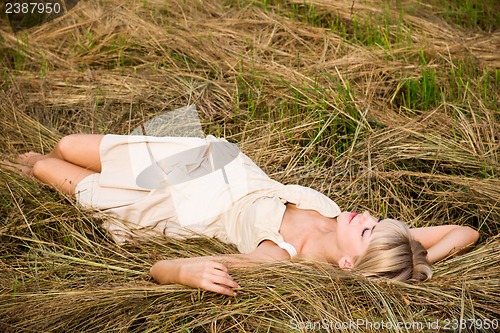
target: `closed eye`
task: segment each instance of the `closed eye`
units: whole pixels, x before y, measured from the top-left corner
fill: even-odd
[[[371,231],[373,234],[373,231],[375,227],[376,226],[372,227],[371,229],[367,228],[363,229],[361,236],[363,237],[366,231],[372,230]]]

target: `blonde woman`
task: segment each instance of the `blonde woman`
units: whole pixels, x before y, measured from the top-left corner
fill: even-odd
[[[67,194],[74,196],[80,204],[106,213],[110,217],[103,226],[118,243],[159,236],[184,238],[202,235],[235,245],[242,254],[157,261],[151,268],[151,276],[160,284],[180,284],[231,296],[235,295],[239,286],[229,273],[229,268],[273,261],[285,261],[298,257],[335,264],[344,269],[354,269],[368,276],[376,276],[404,280],[426,280],[432,276],[431,264],[448,256],[467,249],[479,239],[479,233],[469,227],[452,225],[410,229],[403,223],[392,219],[379,220],[368,213],[342,212],[335,202],[315,190],[297,185],[284,185],[271,179],[232,143],[210,136],[203,138],[130,136],[112,135],[72,135],[62,138],[50,154],[43,155],[32,152],[21,155],[18,162],[10,165]]]

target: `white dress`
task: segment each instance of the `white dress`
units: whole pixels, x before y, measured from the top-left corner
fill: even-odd
[[[251,252],[264,240],[270,240],[288,251],[292,257],[296,252],[283,238],[279,232],[282,219],[288,202],[302,209],[312,209],[327,217],[333,218],[340,214],[340,209],[332,200],[312,189],[296,185],[284,185],[271,179],[231,142],[211,136],[205,138],[105,135],[101,143],[100,152],[102,172],[83,179],[76,187],[75,193],[78,203],[105,212],[110,218],[103,224],[117,244],[162,234],[170,237],[185,238],[201,235],[216,238],[224,242],[234,244],[242,254]]]

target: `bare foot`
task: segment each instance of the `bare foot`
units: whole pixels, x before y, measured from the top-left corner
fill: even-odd
[[[46,158],[46,156],[35,152],[32,151],[19,155],[18,160],[21,164],[25,164],[29,166],[33,166],[37,161],[41,159]]]
[[[3,168],[14,171],[20,171],[28,175],[32,175],[32,166],[30,166],[19,163],[12,162],[8,160],[5,159],[0,162],[0,167]]]

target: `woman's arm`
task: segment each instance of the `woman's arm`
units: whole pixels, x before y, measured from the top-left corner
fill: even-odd
[[[475,230],[467,226],[449,225],[440,226],[417,228],[411,229],[411,233],[414,238],[421,243],[428,253],[427,258],[430,263],[434,263],[446,257],[466,250],[471,246],[475,244],[479,238],[479,233]]]
[[[156,262],[151,268],[150,273],[154,280],[161,284],[180,284],[196,288],[201,288],[210,291],[230,296],[236,296],[236,292],[232,289],[241,287],[232,279],[228,271],[228,267],[246,267],[260,263],[285,260],[289,260],[289,256],[286,250],[279,248],[273,241],[263,241],[253,252],[246,254],[241,254],[188,258],[184,258],[172,260],[164,260]]]

